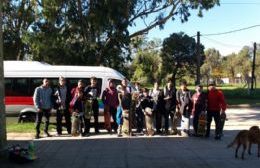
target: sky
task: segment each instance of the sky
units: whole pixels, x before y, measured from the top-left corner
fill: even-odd
[[[201,38],[201,42],[206,48],[214,48],[218,50],[224,56],[233,53],[237,53],[245,46],[253,46],[253,42],[260,43],[260,0],[220,0],[220,6],[216,6],[208,11],[204,11],[202,18],[197,16],[197,11],[193,11],[190,16],[188,22],[182,23],[178,18],[174,21],[170,20],[166,23],[163,30],[161,30],[157,27],[151,30],[147,35],[148,39],[151,40],[154,38],[158,38],[162,39],[169,37],[173,33],[177,33],[181,31],[191,36],[195,36],[199,30],[202,35]],[[203,34],[221,33],[245,28],[257,25],[256,27],[245,30],[223,35],[211,36],[203,36]],[[138,21],[135,28],[128,29],[131,33],[145,26],[142,21]]]

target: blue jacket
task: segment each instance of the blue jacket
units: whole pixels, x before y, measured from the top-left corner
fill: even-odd
[[[51,109],[53,106],[52,99],[53,101],[53,92],[51,88],[49,87],[45,88],[42,86],[38,87],[35,90],[33,97],[34,104],[37,109]]]

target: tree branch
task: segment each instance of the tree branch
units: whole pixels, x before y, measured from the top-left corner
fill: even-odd
[[[140,13],[136,15],[128,21],[130,22],[130,23],[134,21],[136,19],[140,17],[154,13],[155,13],[162,10],[167,8],[172,5],[173,5],[175,4],[171,3],[167,5],[164,5],[163,7],[156,9],[157,7],[152,8],[152,9],[147,10],[147,9]]]
[[[141,35],[147,32],[155,27],[159,25],[165,24],[167,20],[171,18],[174,14],[174,10],[175,11],[177,7],[180,2],[179,0],[172,8],[168,15],[162,19],[158,20],[149,26],[132,34],[128,37],[130,37],[130,39],[136,36]]]

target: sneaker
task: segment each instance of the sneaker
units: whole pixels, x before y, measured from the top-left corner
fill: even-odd
[[[157,130],[156,133],[156,134],[160,134],[158,135],[162,134],[162,131],[161,130]]]
[[[173,135],[177,135],[178,133],[178,131],[176,130],[172,130],[171,133]]]
[[[35,137],[35,139],[40,139],[41,138],[39,134],[38,133]]]
[[[47,132],[44,133],[46,137],[51,137],[51,135]]]
[[[98,134],[101,132],[99,130],[95,130],[95,133]]]
[[[221,136],[220,135],[216,135],[215,138],[215,140],[221,140]]]

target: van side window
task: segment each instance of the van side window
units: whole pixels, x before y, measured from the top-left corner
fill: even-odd
[[[117,79],[113,79],[113,80],[115,84],[115,86],[121,85],[122,81]]]

